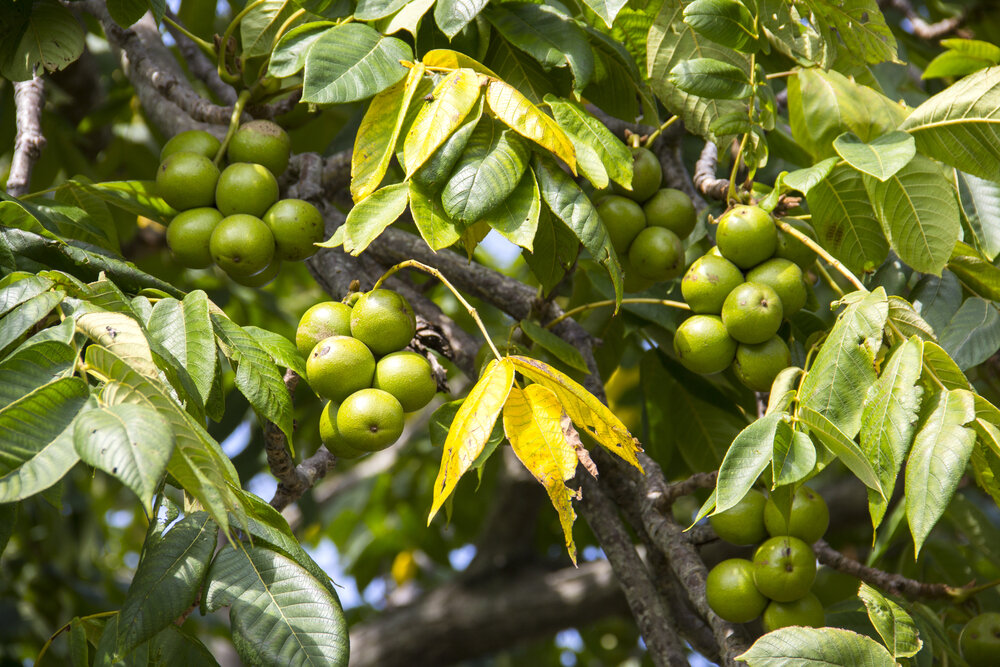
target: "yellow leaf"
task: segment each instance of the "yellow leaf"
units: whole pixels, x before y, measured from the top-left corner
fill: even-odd
[[[486,94],[487,103],[495,115],[516,132],[533,141],[562,159],[576,175],[576,156],[572,141],[551,117],[545,114],[515,88],[498,79],[491,79],[487,87]]]
[[[426,53],[421,61],[428,67],[447,69],[454,69],[467,68],[495,78],[500,78],[496,73],[472,58],[462,53],[453,50],[445,49],[435,49]]]
[[[480,75],[468,68],[462,68],[451,73],[434,88],[431,100],[420,109],[404,141],[403,161],[407,179],[411,176],[434,152],[461,123],[475,105],[480,93]]]
[[[351,168],[351,194],[356,203],[376,190],[384,176],[392,156],[410,103],[425,73],[425,67],[421,62],[410,69],[406,78],[373,98],[359,127],[354,146]]]
[[[514,380],[514,369],[508,358],[491,361],[458,410],[453,421],[444,444],[441,465],[434,487],[432,505],[428,520],[428,524],[452,492],[461,477],[469,468],[481,452],[506,401]]]
[[[464,229],[460,237],[468,257],[471,259],[475,250],[478,245],[487,235],[491,229],[487,222],[481,220],[476,222]]]
[[[526,377],[551,389],[558,397],[565,411],[577,428],[593,437],[601,445],[641,470],[643,470],[635,455],[643,449],[625,426],[608,408],[582,386],[564,374],[541,361],[521,356],[508,357],[518,371]]]
[[[575,493],[563,483],[573,477],[578,460],[574,446],[568,441],[562,425],[563,411],[558,398],[553,391],[539,384],[533,384],[522,390],[515,386],[511,389],[503,410],[503,420],[505,432],[516,455],[537,480],[543,485],[559,515],[570,557],[576,564],[576,550],[572,535],[572,527],[576,516],[570,501]]]

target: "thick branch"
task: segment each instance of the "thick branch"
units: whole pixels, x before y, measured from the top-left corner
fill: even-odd
[[[687,665],[688,661],[677,636],[671,628],[672,614],[658,594],[651,577],[617,515],[616,509],[606,496],[595,479],[584,471],[575,478],[582,483],[583,500],[579,505],[580,511],[592,529],[614,570],[642,636],[649,650],[649,655],[655,665]]]
[[[36,74],[31,79],[14,83],[14,93],[17,131],[14,151],[6,187],[8,195],[19,196],[27,193],[32,169],[38,159],[45,144],[45,139],[41,131],[40,119],[45,97],[43,80]]]
[[[714,142],[707,141],[696,164],[693,179],[694,184],[698,191],[707,197],[719,200],[726,200],[729,184],[728,179],[721,179],[716,177],[716,172],[718,157],[718,148]]]
[[[898,574],[885,572],[865,565],[840,553],[823,540],[819,540],[812,546],[819,561],[823,564],[855,577],[891,595],[912,599],[923,598],[952,598],[956,589],[940,583],[926,583],[904,577]]]
[[[234,88],[222,80],[218,73],[217,67],[194,42],[174,26],[167,22],[166,27],[173,37],[182,56],[185,60],[191,73],[205,84],[209,91],[220,101],[227,105],[234,105],[237,99],[237,94]],[[166,15],[176,20],[176,16],[168,11]]]
[[[563,628],[583,626],[609,616],[625,614],[626,608],[613,572],[606,561],[596,561],[579,566],[546,573],[528,573],[515,577],[498,577],[474,586],[446,585],[426,594],[413,604],[382,613],[372,620],[353,627],[350,635],[352,667],[408,667],[415,664],[446,665],[508,648],[518,642],[548,636]]]

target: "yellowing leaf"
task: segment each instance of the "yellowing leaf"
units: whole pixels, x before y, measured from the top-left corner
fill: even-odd
[[[413,174],[434,152],[461,123],[475,105],[480,93],[480,75],[468,68],[462,68],[451,73],[440,82],[434,89],[430,100],[420,109],[404,141],[403,160],[407,179]]]
[[[514,377],[514,369],[508,357],[490,363],[470,392],[456,414],[448,433],[443,449],[441,466],[434,487],[432,505],[428,519],[428,524],[453,491],[459,480],[479,455],[490,436],[494,425],[510,393]]]
[[[540,384],[533,384],[522,390],[515,386],[511,389],[503,409],[503,420],[505,432],[516,455],[537,480],[543,485],[559,515],[570,557],[576,564],[576,550],[572,535],[572,527],[576,516],[570,501],[575,494],[563,483],[573,477],[578,460],[575,448],[567,439],[562,427],[563,411],[558,398],[553,391]]]
[[[422,63],[416,63],[405,79],[374,97],[359,127],[354,147],[351,168],[351,194],[356,203],[376,190],[384,176],[393,153],[410,103],[426,70]]]
[[[76,320],[76,327],[95,342],[109,349],[128,363],[134,370],[160,383],[160,375],[153,359],[149,343],[141,327],[137,321],[123,313],[103,311],[85,313]]]
[[[450,69],[468,68],[495,78],[500,78],[497,74],[476,60],[462,53],[448,49],[434,49],[426,53],[421,61],[428,67]]]
[[[518,372],[530,379],[551,389],[559,399],[563,409],[577,428],[593,437],[601,445],[641,470],[643,470],[635,455],[643,450],[638,442],[613,412],[582,386],[564,374],[541,361],[521,356],[508,357]]]
[[[519,134],[533,141],[562,159],[576,175],[576,156],[572,141],[551,117],[545,114],[514,87],[498,79],[491,79],[486,90],[486,99],[490,108],[497,117]]]

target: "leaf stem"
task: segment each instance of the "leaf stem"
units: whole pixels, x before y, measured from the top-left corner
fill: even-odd
[[[239,125],[243,110],[252,93],[251,89],[244,89],[239,95],[238,99],[234,105],[229,126],[226,134],[214,159],[214,163],[219,166],[229,144]]]
[[[227,82],[232,84],[238,82],[239,79],[227,71],[225,65],[225,58],[229,41],[236,28],[244,17],[252,10],[266,2],[268,0],[256,0],[246,5],[228,24],[220,42],[217,60],[217,70],[220,77]]]
[[[164,22],[168,23],[184,35],[203,51],[210,58],[218,57],[216,51],[213,45],[205,40],[192,33],[179,23],[175,21],[169,16],[165,15],[163,18]]]
[[[550,329],[564,320],[582,312],[599,307],[612,306],[617,303],[612,299],[584,304],[571,309],[565,312],[545,325],[545,329]],[[625,298],[620,301],[621,305],[632,304],[648,304],[661,305],[689,311],[691,310],[689,305],[683,302],[645,297],[636,297],[632,298]]]
[[[36,666],[40,664],[42,658],[54,640],[62,633],[70,629],[73,621],[71,620],[54,632],[48,639],[42,647],[34,663]],[[82,620],[112,616],[118,614],[119,610],[101,612],[79,618]]]
[[[457,289],[444,275],[441,271],[416,260],[410,259],[399,263],[391,267],[379,277],[372,288],[373,291],[378,288],[391,276],[400,270],[406,268],[416,268],[433,276],[443,283],[455,296],[473,319],[484,336],[486,341],[497,360],[501,359],[502,357],[492,340],[476,309],[469,303]]]
[[[674,115],[658,127],[659,128],[649,135],[643,145],[644,147],[649,148],[659,135],[673,124],[679,120],[679,116]]]
[[[838,297],[842,298],[844,295],[843,291],[830,274],[822,265],[822,264],[818,262],[814,264],[817,271]]]
[[[794,237],[815,252],[825,261],[833,267],[859,290],[868,291],[858,278],[838,260],[834,257],[815,241],[803,233],[782,220],[778,219],[776,222],[777,226],[784,232]]]
[[[771,80],[790,76],[797,75],[798,70],[790,70],[786,71],[774,73],[765,75],[765,80]]]

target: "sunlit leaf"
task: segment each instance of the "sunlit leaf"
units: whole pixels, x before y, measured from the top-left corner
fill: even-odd
[[[866,583],[862,583],[857,595],[865,604],[869,618],[893,656],[897,658],[912,657],[922,649],[923,644],[912,618],[900,605],[883,595],[877,590]]]

